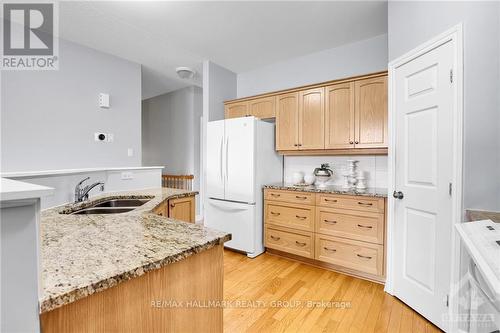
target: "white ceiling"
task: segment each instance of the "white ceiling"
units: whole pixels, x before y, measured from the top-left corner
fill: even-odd
[[[248,71],[279,61],[373,37],[387,32],[387,3],[377,1],[357,2],[309,2],[204,2],[122,1],[90,2],[72,1],[60,3],[60,37],[139,63],[143,65],[143,99],[194,84],[201,86],[202,61],[208,59],[237,73]],[[198,74],[193,80],[180,80],[174,71],[177,66],[188,66],[194,68]]]

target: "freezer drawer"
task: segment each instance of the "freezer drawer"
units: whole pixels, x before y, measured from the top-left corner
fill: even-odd
[[[255,252],[255,242],[256,238],[255,221],[255,205],[231,202],[220,200],[209,199],[206,206],[205,226],[225,232],[231,233],[232,237],[231,241],[225,243],[226,247],[249,253]]]

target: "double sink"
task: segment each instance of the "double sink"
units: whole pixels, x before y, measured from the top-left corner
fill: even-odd
[[[75,211],[69,212],[66,214],[77,215],[103,214],[115,214],[129,212],[146,203],[152,199],[148,198],[146,199],[111,199],[99,202],[89,207],[83,208]]]

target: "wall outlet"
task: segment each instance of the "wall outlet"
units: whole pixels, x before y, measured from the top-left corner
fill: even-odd
[[[128,157],[132,157],[133,155],[133,149],[132,148],[128,148],[127,153]]]
[[[124,180],[129,180],[134,178],[133,176],[133,172],[122,172],[121,175],[121,179]]]
[[[106,142],[107,140],[107,134],[105,133],[100,132],[96,132],[95,134],[94,132],[94,140],[100,142],[98,141],[102,142]]]
[[[99,96],[99,107],[102,108],[110,108],[110,99],[109,94],[105,93],[100,93]]]

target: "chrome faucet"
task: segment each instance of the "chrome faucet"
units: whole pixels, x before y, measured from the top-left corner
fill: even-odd
[[[89,195],[88,193],[95,187],[99,185],[101,186],[99,190],[104,191],[104,182],[97,182],[90,185],[88,185],[82,188],[82,184],[86,181],[90,179],[90,177],[86,177],[77,184],[75,188],[75,203],[84,201],[88,199]]]

